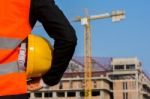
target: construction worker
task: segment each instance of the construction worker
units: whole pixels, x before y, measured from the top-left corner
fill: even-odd
[[[43,87],[43,85],[46,86],[52,86],[57,84],[60,80],[69,63],[69,62],[73,55],[75,48],[77,40],[76,36],[75,31],[68,21],[67,19],[62,12],[57,6],[54,1],[55,0],[0,0],[0,99],[28,99],[27,92],[27,87],[29,91],[30,90],[37,90]],[[31,82],[27,85],[26,78],[27,80],[26,73],[23,71],[19,71],[18,68],[18,55],[20,48],[20,44],[27,38],[30,33],[36,22],[36,21],[40,21],[48,34],[48,35],[54,39],[54,49],[52,59],[52,63],[51,68],[46,74],[42,76],[42,79],[38,78],[33,78]],[[43,48],[43,54],[44,52],[45,48],[44,50]]]

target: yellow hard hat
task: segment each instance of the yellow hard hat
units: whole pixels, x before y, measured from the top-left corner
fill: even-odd
[[[27,63],[26,72],[28,77],[40,77],[44,74],[51,68],[52,56],[52,51],[53,51],[51,46],[49,42],[44,38],[43,37],[31,34],[28,37],[28,44],[27,59]]]

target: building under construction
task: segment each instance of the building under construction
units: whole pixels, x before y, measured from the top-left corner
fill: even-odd
[[[143,71],[141,62],[136,58],[105,58],[96,57],[92,58],[92,75],[91,79],[92,83],[92,89],[91,91],[92,99],[150,99],[150,80],[149,76],[145,73]],[[84,58],[82,57],[74,57],[71,62],[60,83],[55,86],[35,92],[31,92],[29,93],[30,99],[84,99],[85,95],[84,88],[85,90],[84,75]]]

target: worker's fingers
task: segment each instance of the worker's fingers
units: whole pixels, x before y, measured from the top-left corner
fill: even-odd
[[[30,81],[28,81],[27,86],[28,91],[34,91],[42,89],[42,87],[40,83],[40,78],[34,78]]]
[[[37,91],[41,89],[43,88],[41,87],[35,87],[37,88],[33,87],[28,87],[28,91]]]
[[[29,84],[27,87],[28,91],[36,91],[42,89],[42,88],[43,87],[38,84]]]

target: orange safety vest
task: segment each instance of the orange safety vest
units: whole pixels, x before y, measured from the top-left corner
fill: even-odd
[[[30,4],[30,0],[0,0],[0,96],[10,95],[14,95],[23,94],[27,92],[26,73],[22,71],[22,72],[19,71],[18,64],[17,59],[18,61],[19,46],[23,40],[27,37],[30,32],[31,34],[31,27],[29,23],[29,18]]]

